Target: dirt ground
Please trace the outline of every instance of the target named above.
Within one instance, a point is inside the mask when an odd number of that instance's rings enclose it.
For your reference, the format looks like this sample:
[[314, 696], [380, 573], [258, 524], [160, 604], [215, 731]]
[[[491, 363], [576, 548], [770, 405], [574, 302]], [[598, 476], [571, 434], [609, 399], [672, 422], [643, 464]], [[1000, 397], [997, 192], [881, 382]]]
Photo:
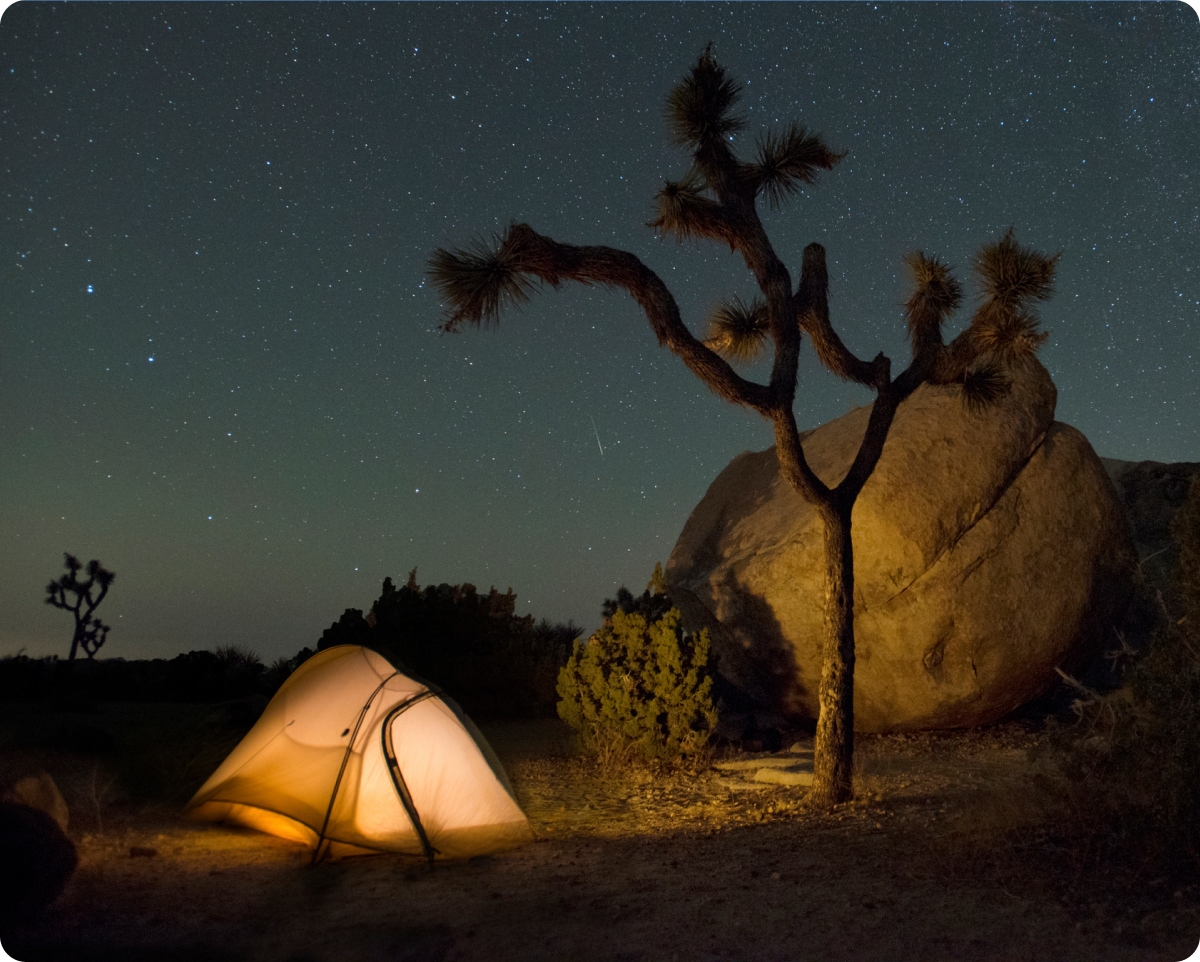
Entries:
[[1019, 723], [965, 734], [860, 738], [856, 801], [822, 817], [803, 810], [804, 788], [773, 786], [735, 791], [718, 769], [656, 777], [646, 771], [605, 779], [572, 755], [561, 725], [537, 722], [484, 727], [535, 830], [536, 842], [501, 854], [434, 866], [392, 855], [310, 865], [306, 848], [249, 831], [188, 823], [162, 807], [111, 813], [97, 825], [81, 812], [70, 830], [79, 848], [80, 868], [63, 897], [42, 917], [6, 934], [3, 947], [20, 962], [92, 960], [241, 962], [450, 962], [460, 960], [621, 960], [648, 962], [707, 960], [963, 960], [1124, 960], [1177, 962], [1191, 956], [1200, 940], [1200, 890], [1127, 867], [1117, 870], [1085, 865], [1038, 825], [1037, 732]]

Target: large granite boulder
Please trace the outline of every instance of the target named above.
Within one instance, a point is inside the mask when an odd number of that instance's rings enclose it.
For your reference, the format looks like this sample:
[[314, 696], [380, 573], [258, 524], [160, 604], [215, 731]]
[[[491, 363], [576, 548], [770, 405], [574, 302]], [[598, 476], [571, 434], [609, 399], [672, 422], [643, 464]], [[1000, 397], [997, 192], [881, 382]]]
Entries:
[[[967, 411], [956, 388], [925, 385], [900, 407], [877, 469], [858, 498], [853, 517], [856, 645], [855, 728], [864, 731], [962, 727], [991, 723], [1043, 692], [1057, 680], [1056, 666], [1070, 670], [1111, 637], [1111, 627], [1126, 603], [1137, 562], [1124, 509], [1100, 460], [1079, 431], [1053, 420], [1057, 392], [1048, 373], [1036, 362], [1009, 371], [1014, 387], [1000, 405], [979, 413]], [[709, 627], [721, 675], [762, 714], [815, 718], [820, 670], [825, 568], [821, 522], [813, 509], [781, 477], [773, 449], [737, 456], [717, 478], [687, 522], [667, 564], [666, 580], [689, 628]], [[868, 421], [867, 406], [805, 434], [803, 444], [810, 464], [826, 484], [838, 483], [848, 469]]]

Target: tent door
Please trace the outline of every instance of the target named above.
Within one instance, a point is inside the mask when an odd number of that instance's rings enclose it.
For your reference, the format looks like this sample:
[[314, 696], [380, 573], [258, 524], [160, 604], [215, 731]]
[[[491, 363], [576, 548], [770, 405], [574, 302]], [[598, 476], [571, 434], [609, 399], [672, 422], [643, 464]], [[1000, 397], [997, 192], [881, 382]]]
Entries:
[[349, 737], [345, 753], [331, 792], [329, 802], [310, 864], [316, 864], [323, 856], [327, 848], [326, 832], [343, 776], [359, 731], [368, 709], [376, 696], [390, 680], [400, 673], [394, 670], [393, 674], [381, 681], [361, 708]]

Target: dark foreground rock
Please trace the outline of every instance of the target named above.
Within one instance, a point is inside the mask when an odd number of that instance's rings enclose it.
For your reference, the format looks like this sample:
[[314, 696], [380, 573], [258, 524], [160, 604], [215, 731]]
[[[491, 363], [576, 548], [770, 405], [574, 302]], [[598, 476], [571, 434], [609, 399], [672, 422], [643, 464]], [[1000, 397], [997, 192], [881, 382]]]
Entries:
[[4, 935], [15, 922], [27, 922], [38, 915], [59, 896], [76, 868], [78, 860], [75, 847], [54, 818], [44, 812], [30, 806], [11, 802], [0, 802], [0, 936]]
[[[1053, 420], [1056, 392], [1046, 369], [1035, 363], [1009, 372], [1014, 386], [1002, 404], [980, 414], [967, 411], [956, 388], [923, 386], [901, 407], [877, 469], [859, 499], [854, 512], [856, 641], [855, 728], [866, 731], [967, 727], [994, 722], [1055, 684], [1057, 667], [1071, 671], [1109, 641], [1129, 595], [1138, 562], [1125, 510], [1103, 465], [1081, 432]], [[709, 627], [723, 676], [753, 704], [759, 716], [814, 717], [820, 668], [825, 570], [821, 526], [815, 511], [781, 479], [774, 450], [740, 455], [720, 474], [686, 523], [665, 570], [671, 593], [691, 628]], [[835, 485], [849, 468], [870, 415], [865, 406], [804, 436], [805, 455], [824, 482]]]

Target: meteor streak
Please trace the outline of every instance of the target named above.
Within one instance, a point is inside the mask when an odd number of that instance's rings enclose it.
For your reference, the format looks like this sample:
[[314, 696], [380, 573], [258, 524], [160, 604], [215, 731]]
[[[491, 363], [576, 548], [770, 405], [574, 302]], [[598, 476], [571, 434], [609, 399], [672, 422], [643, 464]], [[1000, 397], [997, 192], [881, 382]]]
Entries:
[[594, 420], [590, 415], [589, 420], [591, 421], [596, 438], [600, 453], [603, 458], [604, 452]]

